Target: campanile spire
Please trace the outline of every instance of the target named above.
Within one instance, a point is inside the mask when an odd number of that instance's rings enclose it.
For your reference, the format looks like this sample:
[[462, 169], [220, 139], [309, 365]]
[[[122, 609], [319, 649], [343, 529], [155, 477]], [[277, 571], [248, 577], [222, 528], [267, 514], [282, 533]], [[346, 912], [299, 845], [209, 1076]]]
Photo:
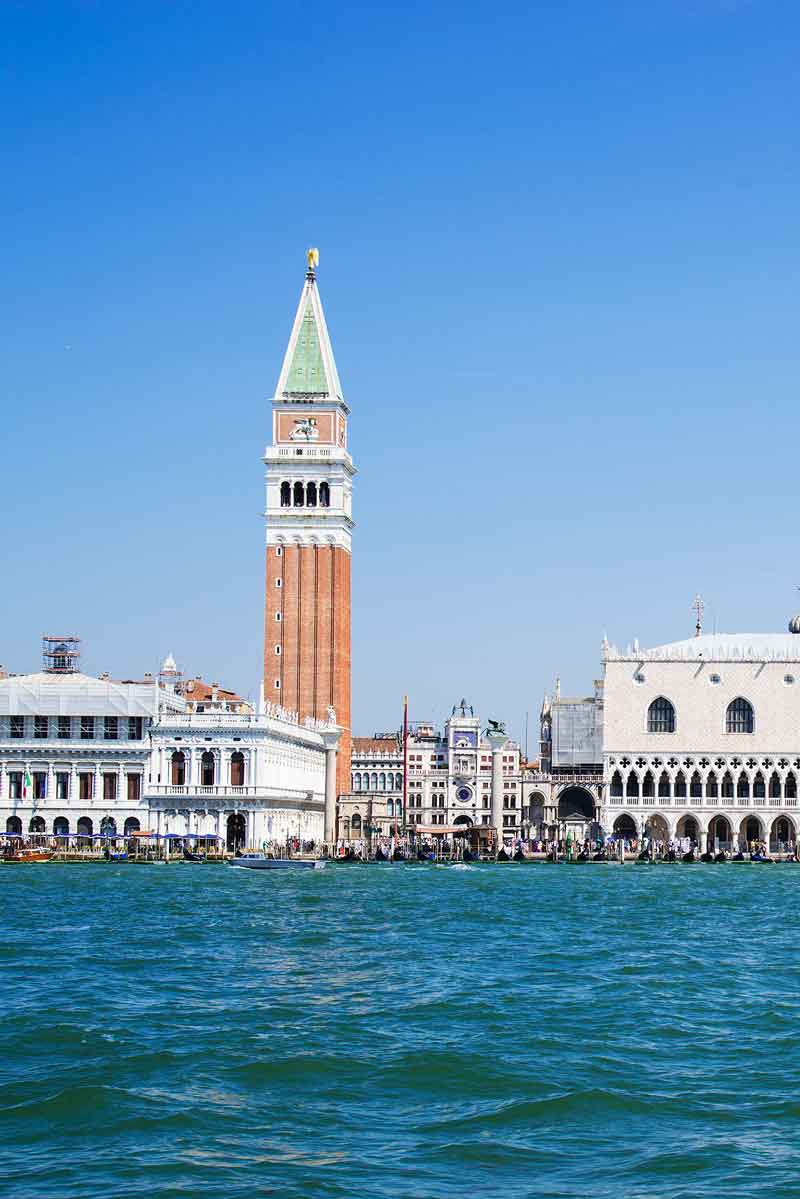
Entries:
[[352, 481], [355, 471], [347, 446], [349, 409], [345, 403], [317, 283], [318, 250], [307, 253], [307, 270], [272, 404], [272, 439], [263, 456], [266, 469], [266, 573], [264, 697], [304, 716], [326, 719], [332, 708], [343, 731], [338, 758], [337, 792], [350, 790], [351, 629], [350, 566], [352, 532]]

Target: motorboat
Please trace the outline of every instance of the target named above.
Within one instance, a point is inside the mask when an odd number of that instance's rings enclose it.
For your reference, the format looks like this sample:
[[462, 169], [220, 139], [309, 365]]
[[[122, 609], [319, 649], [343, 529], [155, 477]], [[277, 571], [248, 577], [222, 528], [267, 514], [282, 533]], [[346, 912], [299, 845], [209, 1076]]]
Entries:
[[321, 869], [325, 867], [326, 863], [325, 859], [304, 857], [275, 858], [260, 854], [248, 854], [228, 859], [228, 865], [235, 868], [258, 870], [281, 869]]
[[54, 851], [43, 848], [35, 847], [22, 847], [5, 852], [1, 860], [5, 863], [29, 863], [27, 864], [50, 862], [54, 856]]

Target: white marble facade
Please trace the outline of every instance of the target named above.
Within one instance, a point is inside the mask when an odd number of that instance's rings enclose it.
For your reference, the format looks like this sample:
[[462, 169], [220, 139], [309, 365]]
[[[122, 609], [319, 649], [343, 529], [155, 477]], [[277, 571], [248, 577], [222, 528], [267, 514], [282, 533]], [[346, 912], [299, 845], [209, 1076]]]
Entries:
[[289, 836], [322, 842], [327, 777], [335, 765], [336, 725], [297, 720], [296, 715], [262, 702], [257, 713], [224, 712], [190, 713], [183, 697], [156, 682], [116, 682], [84, 675], [39, 673], [0, 678], [0, 833], [44, 833], [73, 838], [98, 834], [143, 832], [216, 834], [232, 848], [284, 841]]

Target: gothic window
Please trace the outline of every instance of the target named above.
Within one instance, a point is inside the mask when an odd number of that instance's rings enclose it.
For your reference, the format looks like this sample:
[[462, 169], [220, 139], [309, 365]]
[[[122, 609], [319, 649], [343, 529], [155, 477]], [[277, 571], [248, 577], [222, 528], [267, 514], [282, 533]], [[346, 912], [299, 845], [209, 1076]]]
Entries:
[[718, 794], [718, 786], [716, 774], [712, 771], [707, 777], [706, 788], [706, 796], [710, 798], [717, 798]]
[[172, 785], [184, 786], [185, 782], [185, 758], [182, 751], [174, 751], [171, 757], [171, 781]]
[[781, 788], [780, 779], [777, 773], [773, 771], [770, 777], [769, 784], [769, 794], [770, 798], [780, 798], [781, 794]]
[[730, 773], [726, 771], [723, 777], [722, 782], [721, 794], [723, 798], [732, 798], [734, 794], [732, 777]]
[[291, 507], [291, 484], [287, 481], [281, 482], [280, 493], [280, 501], [281, 507]]
[[674, 793], [676, 798], [685, 798], [687, 793], [686, 780], [685, 776], [682, 771], [679, 771], [675, 779], [675, 788]]
[[647, 731], [651, 733], [675, 733], [675, 709], [671, 702], [664, 697], [658, 697], [648, 707]]
[[786, 777], [784, 791], [784, 797], [787, 799], [797, 799], [797, 788], [796, 777], [791, 771]]
[[402, 791], [402, 775], [399, 773], [395, 773], [395, 790]]
[[661, 798], [669, 798], [670, 794], [670, 781], [668, 773], [663, 770], [659, 778], [658, 791], [658, 796]]
[[655, 792], [654, 779], [652, 773], [648, 770], [644, 776], [642, 784], [642, 796], [648, 798], [654, 797]]
[[611, 796], [620, 797], [623, 795], [623, 787], [622, 778], [618, 770], [612, 776], [610, 787], [610, 792]]
[[317, 507], [317, 486], [315, 482], [309, 482], [306, 491], [306, 503], [307, 507]]
[[630, 797], [638, 797], [639, 793], [639, 783], [637, 775], [633, 772], [628, 775], [626, 790], [626, 795]]
[[695, 798], [702, 798], [702, 781], [699, 772], [695, 771], [691, 776], [690, 785], [690, 797]]
[[753, 798], [766, 798], [766, 786], [764, 778], [760, 770], [756, 775], [753, 782]]
[[230, 780], [232, 786], [244, 786], [244, 754], [240, 751], [236, 751], [231, 755], [230, 770]]
[[729, 704], [726, 715], [726, 733], [754, 733], [754, 713], [752, 705], [744, 698], [739, 697]]
[[750, 794], [750, 789], [749, 780], [746, 774], [742, 772], [739, 777], [737, 787], [737, 796], [740, 798], [749, 798]]
[[330, 507], [330, 495], [329, 484], [324, 481], [320, 483], [319, 490], [319, 505], [322, 507]]

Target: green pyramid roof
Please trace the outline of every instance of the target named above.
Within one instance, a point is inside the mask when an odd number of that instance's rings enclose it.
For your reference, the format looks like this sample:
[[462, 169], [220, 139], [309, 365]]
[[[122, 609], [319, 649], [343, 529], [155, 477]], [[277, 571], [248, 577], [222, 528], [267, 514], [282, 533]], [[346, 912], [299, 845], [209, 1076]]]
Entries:
[[286, 377], [284, 391], [290, 394], [313, 394], [326, 395], [330, 392], [321, 347], [320, 334], [310, 295], [309, 294]]

